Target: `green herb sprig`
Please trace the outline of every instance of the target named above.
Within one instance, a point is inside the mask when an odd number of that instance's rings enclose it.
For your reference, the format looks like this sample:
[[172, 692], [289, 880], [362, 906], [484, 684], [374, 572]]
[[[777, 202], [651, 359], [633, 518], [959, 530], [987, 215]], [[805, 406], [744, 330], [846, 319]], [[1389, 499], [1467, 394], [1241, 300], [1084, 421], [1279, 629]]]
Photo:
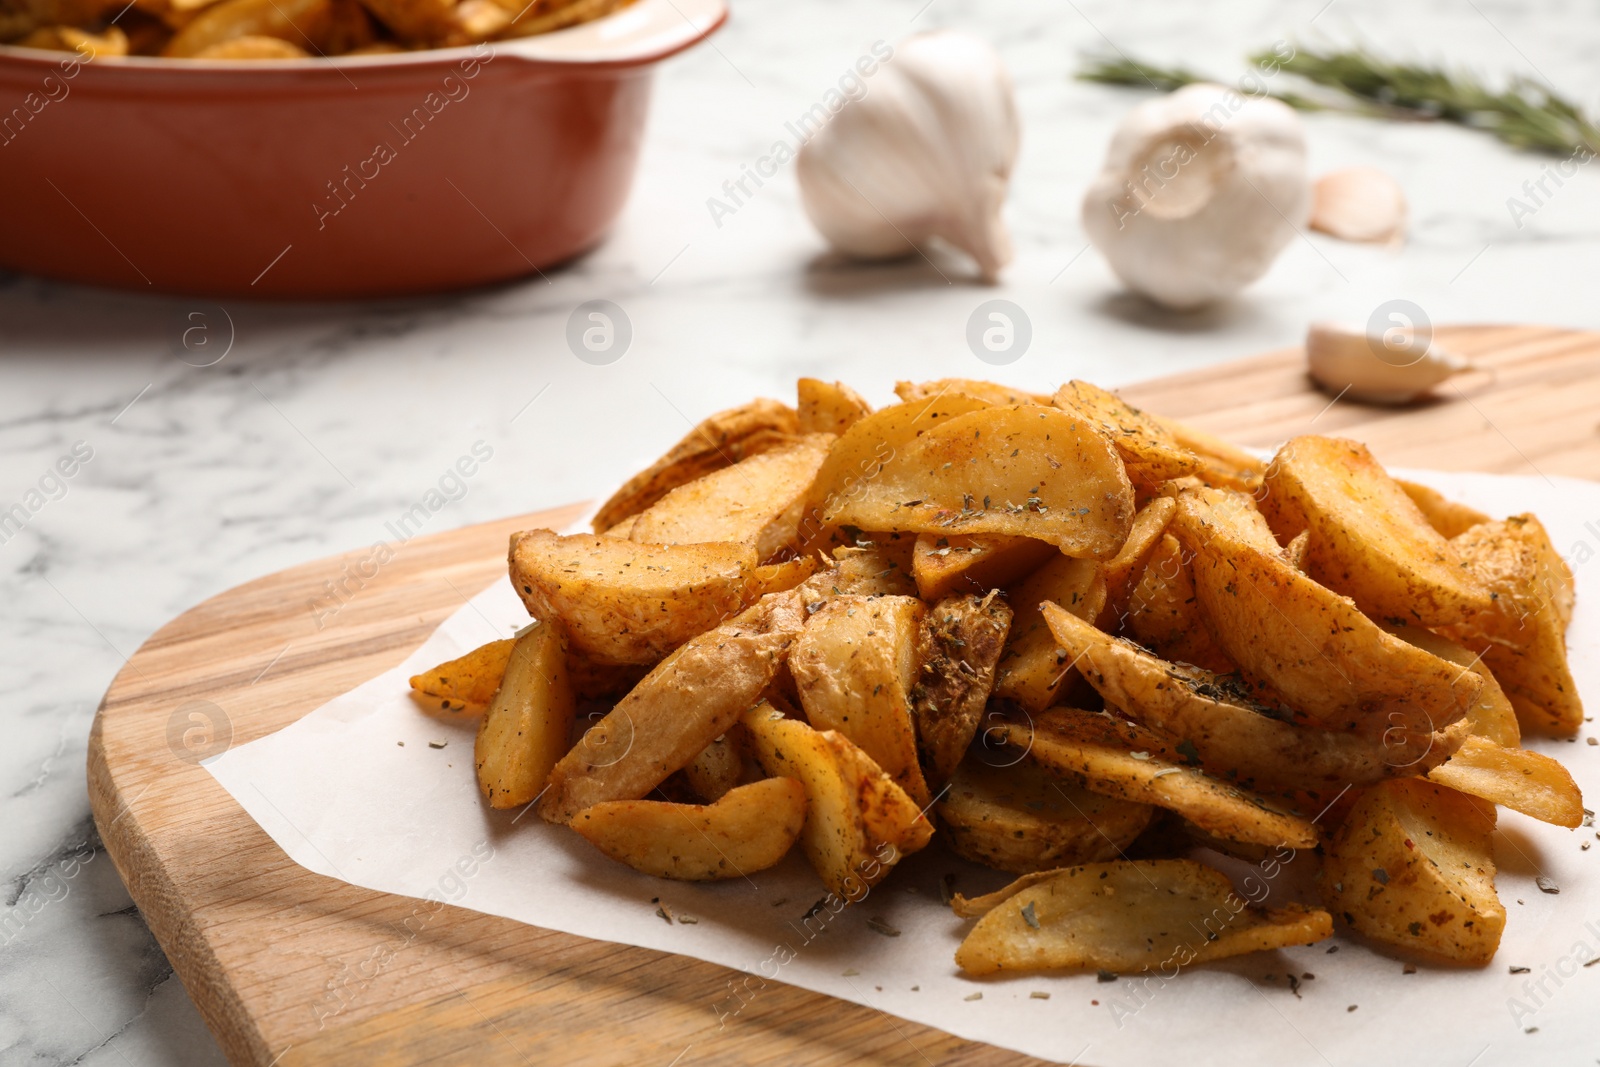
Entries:
[[[1252, 65], [1293, 75], [1330, 92], [1314, 96], [1281, 89], [1266, 94], [1303, 111], [1335, 110], [1398, 121], [1443, 121], [1486, 132], [1512, 147], [1563, 156], [1583, 151], [1600, 153], [1600, 130], [1569, 100], [1525, 77], [1514, 77], [1504, 89], [1491, 89], [1469, 74], [1420, 65], [1385, 61], [1360, 50], [1324, 52], [1297, 49], [1288, 60], [1269, 50], [1250, 56]], [[1121, 56], [1088, 58], [1077, 75], [1081, 80], [1170, 91], [1195, 82], [1214, 81], [1181, 67], [1164, 68]]]

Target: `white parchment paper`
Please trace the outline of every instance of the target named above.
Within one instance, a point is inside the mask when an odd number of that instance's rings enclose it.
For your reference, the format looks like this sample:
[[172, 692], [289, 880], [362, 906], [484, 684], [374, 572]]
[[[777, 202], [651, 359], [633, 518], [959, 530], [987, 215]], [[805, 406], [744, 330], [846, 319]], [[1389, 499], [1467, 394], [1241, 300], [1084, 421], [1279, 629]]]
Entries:
[[[1583, 966], [1600, 956], [1600, 843], [1592, 826], [1571, 832], [1503, 810], [1497, 844], [1499, 891], [1509, 913], [1497, 960], [1479, 971], [1420, 965], [1416, 973], [1343, 937], [1314, 946], [1187, 969], [1174, 979], [1052, 974], [971, 981], [960, 976], [951, 957], [967, 927], [940, 903], [939, 881], [949, 873], [969, 895], [1000, 886], [1008, 878], [961, 862], [937, 846], [913, 857], [858, 905], [806, 915], [826, 893], [797, 850], [779, 868], [716, 884], [674, 883], [637, 874], [601, 855], [574, 833], [513, 812], [491, 812], [480, 802], [472, 768], [474, 720], [453, 721], [425, 711], [408, 696], [408, 676], [527, 623], [527, 615], [507, 581], [500, 581], [449, 618], [404, 664], [331, 701], [280, 732], [228, 751], [207, 764], [213, 775], [294, 861], [319, 874], [388, 893], [433, 899], [587, 937], [684, 954], [747, 972], [706, 1007], [708, 1026], [738, 1026], [741, 1006], [759, 998], [767, 981], [780, 981], [862, 1004], [956, 1034], [1040, 1057], [1112, 1067], [1170, 1061], [1192, 1066], [1414, 1063], [1455, 1065], [1591, 1063], [1600, 1052], [1600, 966]], [[1497, 517], [1534, 510], [1575, 570], [1579, 596], [1569, 644], [1574, 674], [1590, 708], [1600, 708], [1600, 562], [1600, 485], [1570, 479], [1414, 472], [1412, 476]], [[1529, 746], [1562, 759], [1590, 799], [1600, 795], [1600, 748], [1579, 742], [1532, 740]], [[1276, 893], [1303, 890], [1309, 856], [1266, 879]], [[1539, 874], [1560, 887], [1555, 895], [1535, 886]]]

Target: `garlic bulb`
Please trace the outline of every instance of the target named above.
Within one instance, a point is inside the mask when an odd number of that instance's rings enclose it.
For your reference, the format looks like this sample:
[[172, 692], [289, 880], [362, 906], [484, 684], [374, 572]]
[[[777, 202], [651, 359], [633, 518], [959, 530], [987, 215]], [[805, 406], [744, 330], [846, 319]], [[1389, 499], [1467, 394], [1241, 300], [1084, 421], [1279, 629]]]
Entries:
[[1300, 119], [1289, 106], [1269, 98], [1251, 98], [1219, 85], [1194, 84], [1136, 107], [1123, 120], [1112, 139], [1103, 168], [1084, 196], [1081, 221], [1089, 237], [1127, 288], [1165, 306], [1186, 311], [1229, 296], [1262, 276], [1306, 219], [1310, 198], [1304, 133]]
[[972, 256], [985, 279], [993, 280], [1011, 258], [1011, 240], [1000, 216], [1019, 143], [1019, 125], [1011, 82], [996, 52], [986, 42], [961, 32], [942, 30], [914, 36], [900, 43], [879, 72], [867, 79], [865, 92], [851, 99], [798, 151], [797, 174], [803, 203], [810, 220], [836, 250], [853, 257], [873, 259], [903, 256], [917, 250], [928, 238], [939, 238]]
[[1372, 167], [1358, 166], [1329, 172], [1315, 182], [1309, 221], [1311, 228], [1347, 241], [1380, 243], [1399, 239], [1404, 233], [1407, 211], [1406, 197], [1398, 182], [1385, 172]]
[[1432, 344], [1430, 335], [1409, 331], [1390, 331], [1394, 336], [1373, 337], [1365, 331], [1329, 324], [1313, 324], [1308, 331], [1305, 346], [1309, 374], [1320, 387], [1334, 394], [1374, 404], [1397, 405], [1412, 401], [1454, 375], [1477, 368], [1469, 361]]

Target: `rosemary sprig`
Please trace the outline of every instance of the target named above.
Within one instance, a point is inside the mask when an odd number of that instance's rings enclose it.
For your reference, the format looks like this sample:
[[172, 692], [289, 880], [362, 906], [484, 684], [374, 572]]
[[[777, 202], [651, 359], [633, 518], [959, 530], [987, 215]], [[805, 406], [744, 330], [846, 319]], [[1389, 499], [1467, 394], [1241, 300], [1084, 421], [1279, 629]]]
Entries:
[[[1267, 67], [1275, 63], [1282, 70], [1339, 95], [1325, 100], [1285, 90], [1271, 91], [1271, 96], [1301, 110], [1337, 110], [1394, 120], [1445, 121], [1486, 132], [1516, 148], [1566, 156], [1578, 151], [1600, 152], [1600, 130], [1571, 102], [1528, 79], [1517, 76], [1502, 91], [1490, 89], [1470, 75], [1421, 65], [1387, 62], [1360, 51], [1319, 52], [1296, 50], [1288, 60], [1269, 50], [1250, 57], [1253, 66]], [[1078, 74], [1079, 79], [1109, 84], [1154, 87], [1165, 92], [1206, 79], [1184, 68], [1162, 68], [1120, 56], [1088, 59]]]

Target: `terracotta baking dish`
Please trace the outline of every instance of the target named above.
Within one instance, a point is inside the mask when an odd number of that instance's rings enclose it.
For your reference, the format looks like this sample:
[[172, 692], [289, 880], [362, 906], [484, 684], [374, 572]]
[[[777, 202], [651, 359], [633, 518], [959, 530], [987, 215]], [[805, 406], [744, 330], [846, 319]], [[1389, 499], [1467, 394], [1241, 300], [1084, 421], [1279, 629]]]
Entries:
[[727, 19], [726, 0], [640, 0], [607, 18], [548, 35], [462, 48], [379, 56], [273, 62], [201, 61], [132, 57], [75, 64], [69, 55], [0, 46], [0, 267], [81, 283], [173, 293], [308, 299], [395, 296], [461, 288], [523, 276], [583, 252], [601, 239], [625, 202], [637, 162], [655, 63], [705, 38]]

